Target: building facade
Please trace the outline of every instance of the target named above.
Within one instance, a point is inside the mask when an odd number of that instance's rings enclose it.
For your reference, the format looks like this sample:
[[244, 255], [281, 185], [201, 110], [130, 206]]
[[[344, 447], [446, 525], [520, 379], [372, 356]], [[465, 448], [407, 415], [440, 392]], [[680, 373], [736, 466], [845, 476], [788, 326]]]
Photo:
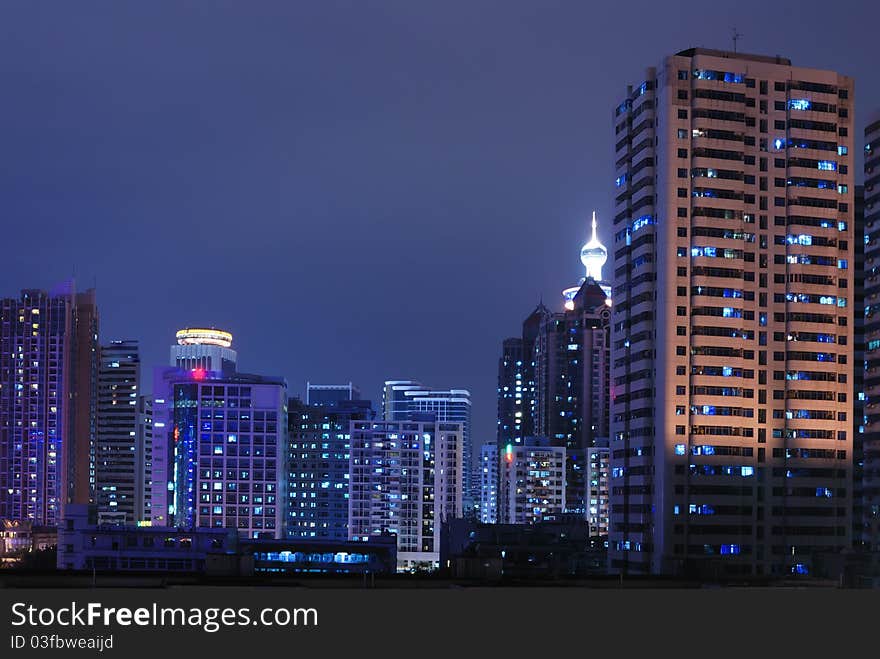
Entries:
[[144, 525], [150, 524], [152, 519], [153, 443], [153, 400], [152, 396], [139, 395], [137, 401], [137, 437], [136, 448], [137, 482], [135, 491], [136, 501], [136, 511], [139, 511], [138, 522]]
[[234, 528], [240, 536], [250, 538], [281, 538], [285, 527], [287, 426], [287, 386], [283, 379], [234, 372], [228, 359], [210, 362], [220, 367], [220, 371], [206, 370], [201, 363], [190, 369], [173, 367], [157, 370], [153, 388], [153, 473], [151, 495], [151, 525], [185, 528]]
[[594, 446], [587, 449], [587, 519], [591, 538], [603, 538], [607, 541], [610, 512], [610, 450], [605, 440], [605, 446]]
[[90, 502], [94, 495], [95, 392], [97, 377], [97, 311], [94, 289], [77, 294], [71, 281], [51, 291], [23, 290], [20, 297], [0, 300], [0, 518], [30, 521], [39, 526], [58, 526], [65, 503]]
[[566, 450], [564, 446], [556, 446], [544, 439], [527, 438], [524, 445], [506, 447], [501, 453], [498, 514], [500, 524], [534, 524], [559, 518], [566, 510]]
[[477, 503], [473, 495], [474, 489], [472, 482], [473, 464], [472, 447], [470, 435], [471, 417], [470, 391], [461, 389], [438, 390], [425, 386], [416, 381], [401, 381], [385, 381], [383, 400], [383, 419], [390, 421], [402, 421], [410, 419], [415, 415], [434, 414], [437, 421], [462, 424], [463, 483], [462, 495], [466, 512], [475, 516]]
[[410, 421], [356, 421], [351, 424], [349, 511], [349, 532], [353, 540], [393, 532], [398, 538], [398, 568], [403, 571], [433, 569], [439, 566], [441, 524], [444, 520], [462, 517], [462, 456], [463, 444], [461, 424], [435, 421], [432, 414], [421, 419], [416, 414]]
[[535, 353], [537, 392], [537, 410], [536, 429], [539, 436], [547, 438], [552, 444], [566, 448], [566, 513], [587, 516], [587, 450], [607, 441], [609, 431], [610, 311], [609, 301], [602, 287], [592, 279], [587, 279], [567, 302], [565, 310], [545, 316], [536, 343]]
[[863, 512], [863, 541], [866, 547], [874, 551], [880, 550], [880, 110], [869, 116], [864, 133], [865, 142], [864, 187], [864, 259], [863, 280], [864, 330], [863, 387], [863, 479], [862, 484]]
[[851, 542], [852, 434], [853, 252], [853, 218], [853, 80], [835, 72], [795, 67], [786, 59], [691, 48], [666, 58], [627, 93], [614, 113], [616, 175], [612, 337], [611, 518], [609, 560], [612, 571], [634, 573], [787, 574], [809, 572], [811, 554], [848, 547]]
[[143, 518], [143, 505], [138, 506], [138, 487], [142, 488], [143, 448], [139, 446], [138, 421], [138, 406], [140, 371], [139, 349], [137, 341], [115, 341], [100, 347], [97, 393], [95, 458], [95, 489], [99, 523], [132, 524]]
[[499, 465], [498, 446], [493, 442], [482, 444], [480, 455], [480, 497], [479, 522], [486, 524], [493, 524], [498, 522], [498, 509]]
[[351, 422], [372, 420], [375, 415], [369, 400], [325, 401], [325, 405], [305, 404], [300, 399], [290, 398], [288, 406], [287, 527], [286, 534], [288, 538], [347, 540], [350, 536], [348, 529], [349, 497], [349, 474]]

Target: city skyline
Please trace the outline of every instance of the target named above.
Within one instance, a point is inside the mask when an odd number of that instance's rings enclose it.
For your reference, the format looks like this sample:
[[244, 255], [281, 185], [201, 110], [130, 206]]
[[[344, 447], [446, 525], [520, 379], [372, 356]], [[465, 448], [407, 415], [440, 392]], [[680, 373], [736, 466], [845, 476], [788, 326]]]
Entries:
[[[626, 49], [613, 40], [625, 27], [584, 7], [511, 4], [475, 8], [341, 7], [329, 3], [312, 9], [266, 5], [258, 12], [227, 8], [205, 13], [158, 5], [148, 8], [118, 7], [92, 17], [84, 4], [38, 16], [27, 7], [6, 10], [0, 72], [14, 101], [3, 108], [7, 215], [11, 241], [25, 245], [35, 224], [58, 239], [41, 247], [41, 268], [25, 249], [0, 264], [6, 297], [27, 286], [47, 288], [75, 272], [81, 289], [97, 283], [102, 339], [139, 339], [144, 364], [162, 363], [169, 336], [185, 324], [212, 324], [234, 332], [246, 371], [283, 374], [293, 395], [303, 394], [308, 380], [357, 382], [366, 398], [375, 398], [385, 378], [410, 378], [471, 391], [474, 403], [473, 444], [495, 438], [496, 345], [540, 299], [555, 300], [559, 289], [579, 274], [576, 249], [586, 239], [590, 212], [598, 210], [600, 239], [611, 246], [611, 121], [621, 83], [637, 78], [646, 62], [695, 45], [729, 50], [732, 26], [740, 29], [739, 51], [785, 56], [802, 66], [838, 70], [856, 79], [856, 126], [880, 101], [869, 51], [871, 10], [827, 13], [818, 2], [801, 5], [798, 30], [779, 29], [789, 20], [785, 8], [760, 6], [761, 21], [744, 22], [721, 7], [668, 15], [662, 7], [647, 5]], [[337, 314], [344, 299], [350, 325], [314, 321]], [[450, 314], [492, 318], [475, 325], [447, 321]], [[239, 315], [235, 307], [244, 298], [255, 312]], [[405, 328], [396, 310], [403, 300], [409, 313]], [[856, 157], [856, 182], [862, 181], [860, 152]], [[48, 39], [54, 48], [33, 50]], [[495, 251], [483, 248], [491, 235]]]

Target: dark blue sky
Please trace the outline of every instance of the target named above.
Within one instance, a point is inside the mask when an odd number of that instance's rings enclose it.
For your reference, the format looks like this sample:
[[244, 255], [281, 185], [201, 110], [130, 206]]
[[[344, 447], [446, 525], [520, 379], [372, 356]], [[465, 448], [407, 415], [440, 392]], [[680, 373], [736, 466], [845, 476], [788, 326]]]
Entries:
[[474, 397], [474, 444], [494, 438], [496, 364], [502, 338], [517, 333], [520, 322], [542, 295], [549, 304], [581, 275], [577, 254], [591, 209], [597, 209], [606, 244], [613, 175], [611, 112], [628, 85], [641, 83], [644, 69], [666, 55], [691, 46], [730, 48], [731, 27], [740, 29], [740, 50], [789, 57], [798, 65], [835, 69], [856, 77], [858, 126], [869, 108], [880, 107], [877, 40], [880, 3], [844, 2], [687, 2], [361, 2], [186, 2], [21, 2], [0, 4], [0, 199], [3, 227], [0, 295], [15, 295], [22, 287], [46, 287], [75, 273], [81, 288], [97, 281], [102, 339], [139, 338], [146, 364], [164, 362], [175, 330], [187, 324], [211, 324], [232, 330], [243, 370], [285, 375], [295, 395], [310, 381], [354, 381], [375, 400], [385, 378], [415, 378], [440, 387], [467, 387]]

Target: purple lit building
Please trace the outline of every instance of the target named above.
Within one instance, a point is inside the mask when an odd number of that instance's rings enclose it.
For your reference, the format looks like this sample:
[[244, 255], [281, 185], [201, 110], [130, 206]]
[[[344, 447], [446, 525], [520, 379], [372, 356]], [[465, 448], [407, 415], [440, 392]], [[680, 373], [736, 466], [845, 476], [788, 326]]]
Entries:
[[[175, 366], [155, 371], [153, 396], [153, 459], [151, 503], [152, 524], [185, 528], [233, 528], [244, 538], [281, 538], [283, 533], [286, 473], [284, 468], [287, 431], [287, 387], [284, 379], [237, 373], [229, 334], [216, 330], [185, 330], [185, 335], [178, 334], [178, 342], [187, 340], [185, 352], [198, 353], [185, 358], [202, 360], [188, 369]], [[177, 351], [172, 351], [172, 357], [178, 364]]]

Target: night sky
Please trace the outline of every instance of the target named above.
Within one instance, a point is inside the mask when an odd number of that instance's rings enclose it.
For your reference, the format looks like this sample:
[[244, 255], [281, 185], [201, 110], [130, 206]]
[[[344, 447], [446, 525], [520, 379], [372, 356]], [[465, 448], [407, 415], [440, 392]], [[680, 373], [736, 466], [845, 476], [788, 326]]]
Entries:
[[31, 2], [6, 0], [0, 4], [0, 196], [3, 222], [0, 296], [16, 296], [22, 287], [42, 287], [75, 275], [79, 289], [97, 284], [102, 340], [138, 338], [146, 366], [165, 362], [176, 329], [188, 325], [215, 325], [233, 331], [242, 371], [286, 376], [292, 394], [304, 394], [305, 382], [354, 382], [378, 402], [383, 379], [418, 379], [436, 387], [465, 387], [473, 393], [474, 445], [494, 438], [496, 369], [502, 338], [518, 334], [520, 322], [542, 296], [548, 306], [558, 307], [559, 292], [582, 276], [578, 255], [592, 209], [599, 212], [600, 234], [610, 248], [613, 171], [612, 111], [629, 85], [642, 83], [645, 68], [688, 46], [730, 49], [733, 25], [741, 32], [740, 51], [790, 57], [796, 65], [834, 69], [856, 77], [857, 125], [861, 131], [868, 110], [880, 106], [878, 51], [880, 3], [805, 1], [793, 3], [746, 1], [720, 3], [476, 2], [267, 2]]

